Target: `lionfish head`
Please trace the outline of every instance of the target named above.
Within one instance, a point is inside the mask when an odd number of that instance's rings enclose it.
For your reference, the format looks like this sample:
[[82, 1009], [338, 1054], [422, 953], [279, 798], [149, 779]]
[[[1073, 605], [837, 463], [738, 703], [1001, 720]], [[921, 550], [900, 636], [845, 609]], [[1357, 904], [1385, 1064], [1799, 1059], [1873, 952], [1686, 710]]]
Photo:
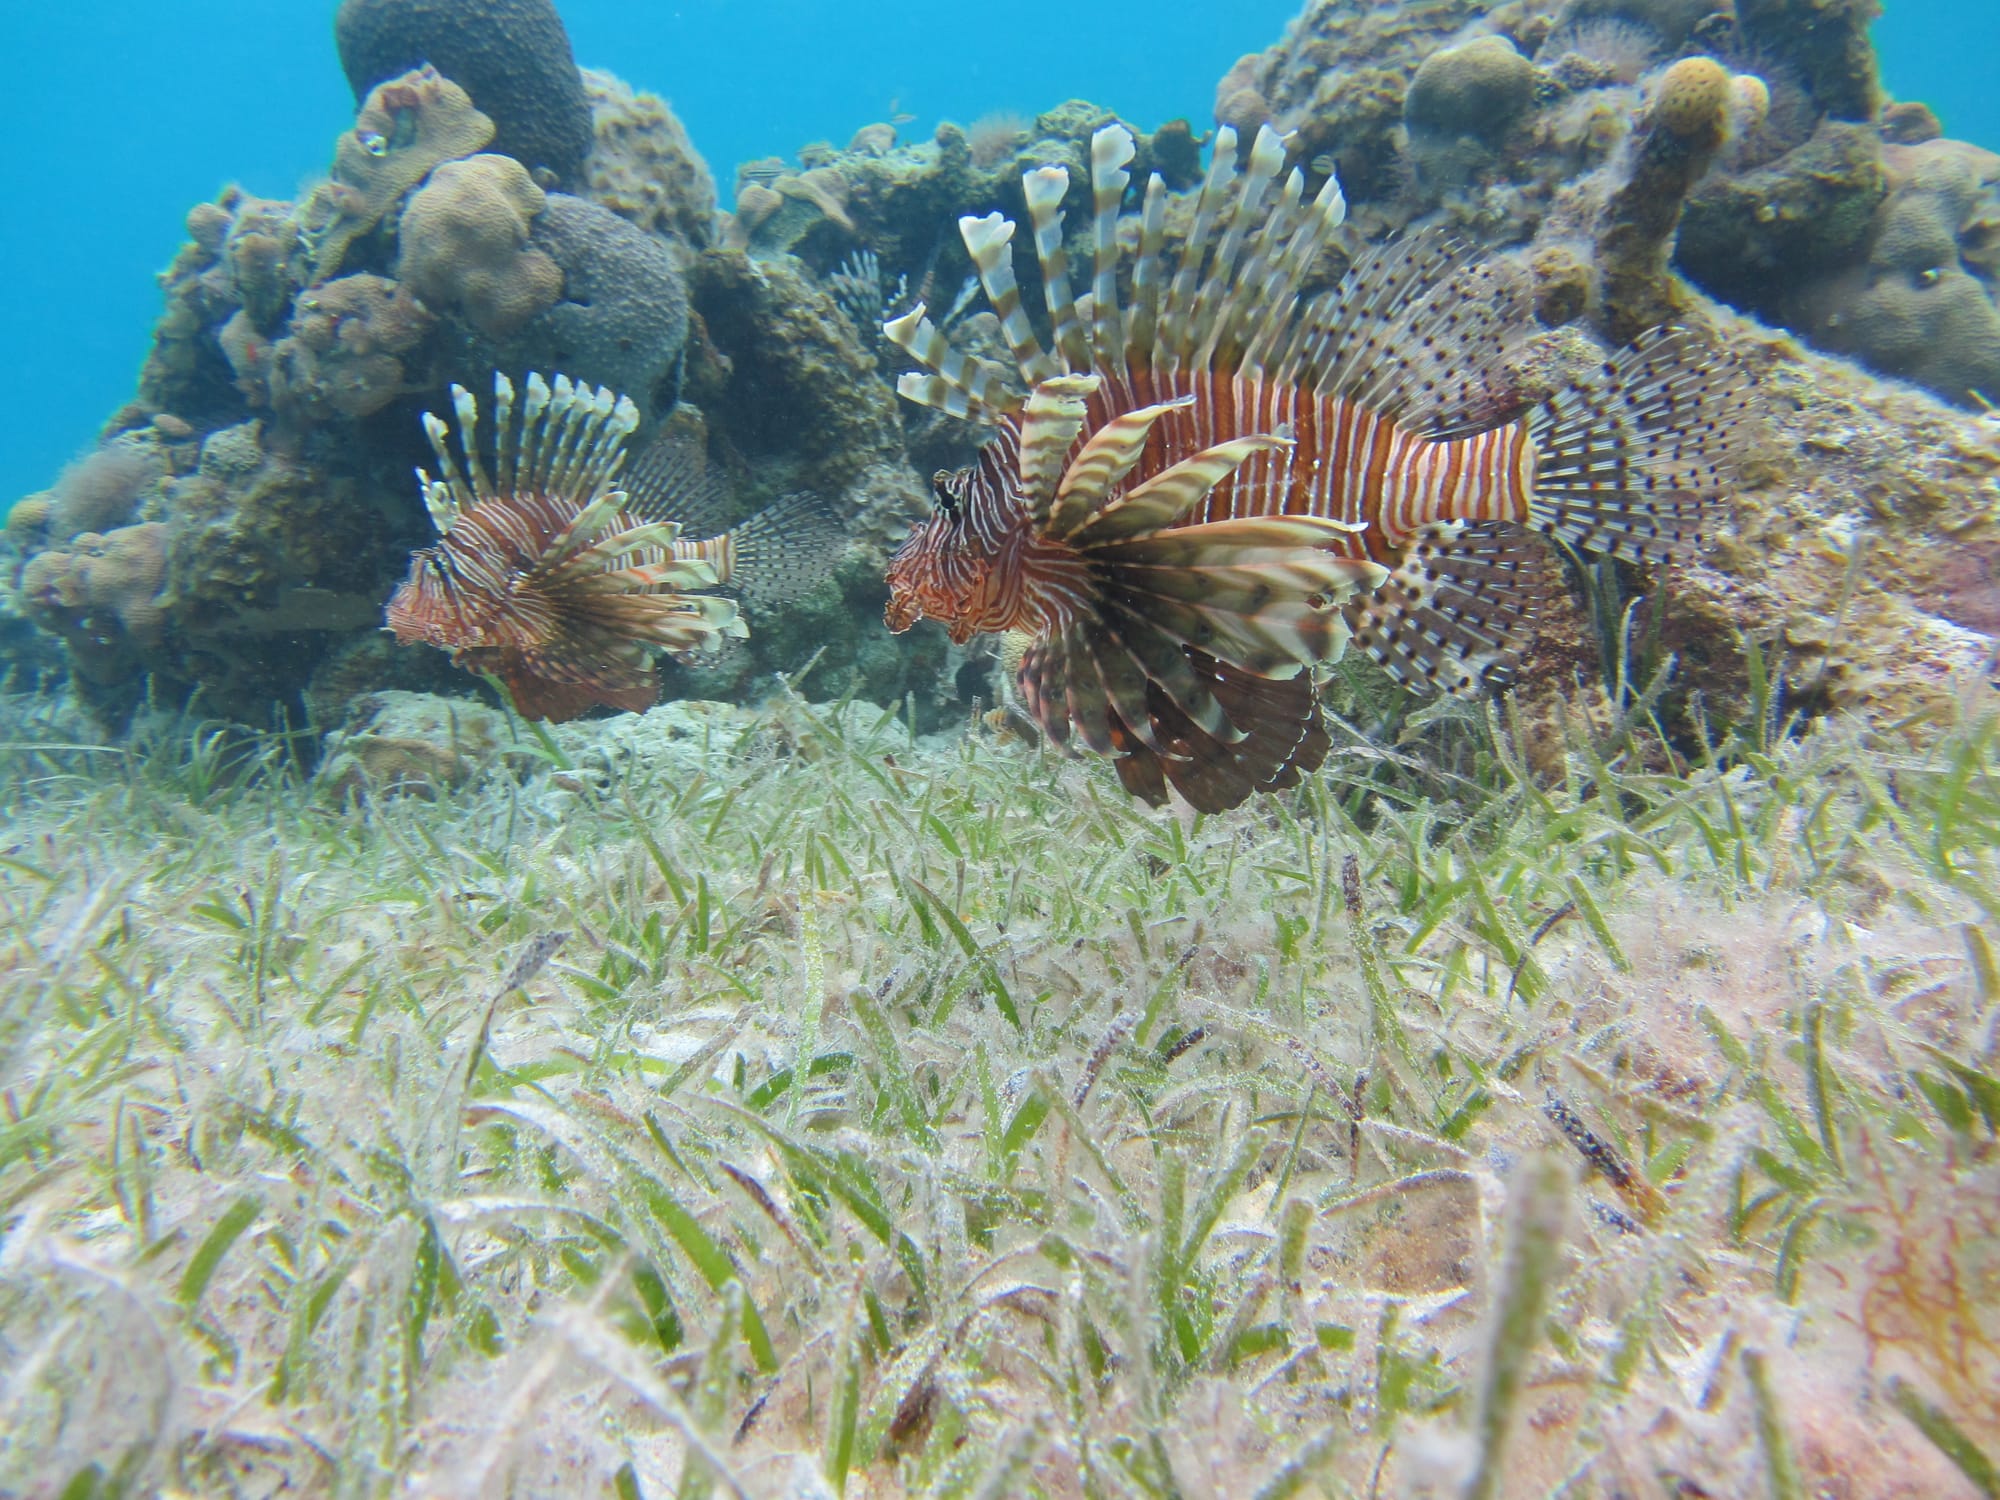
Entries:
[[995, 618], [996, 597], [1005, 592], [1005, 569], [1018, 533], [1028, 524], [1024, 506], [1001, 480], [999, 467], [986, 462], [973, 468], [935, 473], [932, 480], [933, 506], [930, 518], [916, 523], [888, 566], [886, 580], [891, 594], [883, 616], [891, 633], [902, 633], [926, 617], [943, 625], [954, 643], [962, 644], [981, 632], [1007, 628], [1009, 622]]

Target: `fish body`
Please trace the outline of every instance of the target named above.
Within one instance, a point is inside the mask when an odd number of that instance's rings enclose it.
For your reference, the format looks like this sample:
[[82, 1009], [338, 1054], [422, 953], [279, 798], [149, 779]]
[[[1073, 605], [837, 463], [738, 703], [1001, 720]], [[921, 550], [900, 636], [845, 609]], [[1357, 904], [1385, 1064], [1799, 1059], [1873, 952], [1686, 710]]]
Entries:
[[832, 565], [831, 520], [809, 496], [791, 497], [734, 529], [703, 539], [688, 538], [665, 513], [674, 503], [672, 475], [642, 487], [624, 482], [625, 444], [639, 422], [634, 403], [608, 391], [531, 373], [521, 402], [507, 376], [495, 376], [493, 464], [484, 462], [478, 400], [461, 387], [452, 387], [460, 450], [451, 449], [452, 427], [433, 413], [424, 418], [441, 477], [418, 470], [419, 483], [440, 539], [413, 555], [410, 574], [386, 606], [386, 625], [402, 643], [425, 643], [449, 652], [460, 667], [500, 679], [524, 717], [566, 721], [600, 705], [641, 712], [658, 701], [657, 657], [696, 653], [749, 633], [736, 600], [712, 590], [749, 583], [760, 571], [788, 586], [812, 581]]
[[1555, 585], [1538, 529], [1585, 549], [1656, 562], [1683, 554], [1699, 534], [1745, 430], [1750, 398], [1737, 371], [1684, 332], [1656, 332], [1609, 359], [1599, 379], [1521, 414], [1496, 357], [1527, 317], [1520, 283], [1443, 235], [1420, 232], [1365, 256], [1333, 292], [1308, 297], [1306, 279], [1345, 207], [1330, 176], [1310, 202], [1276, 135], [1262, 130], [1239, 171], [1234, 133], [1223, 128], [1179, 255], [1165, 254], [1165, 186], [1153, 176], [1136, 227], [1137, 256], [1123, 284], [1118, 226], [1135, 142], [1121, 125], [1093, 138], [1094, 249], [1088, 296], [1074, 295], [1061, 222], [1067, 172], [1042, 167], [1023, 178], [1051, 336], [1046, 347], [1024, 313], [1011, 264], [1015, 225], [998, 214], [961, 220], [961, 232], [1026, 391], [955, 349], [918, 307], [884, 331], [924, 367], [898, 381], [907, 399], [994, 424], [998, 434], [969, 469], [936, 476], [933, 516], [916, 526], [888, 570], [890, 628], [937, 618], [957, 640], [997, 629], [1027, 636], [1018, 676], [1024, 699], [1051, 738], [1114, 754], [1127, 788], [1158, 803], [1170, 784], [1198, 808], [1217, 808], [1295, 780], [1327, 753], [1315, 682], [1352, 641], [1411, 686], [1464, 692], [1507, 681], [1530, 641], [1536, 607]]

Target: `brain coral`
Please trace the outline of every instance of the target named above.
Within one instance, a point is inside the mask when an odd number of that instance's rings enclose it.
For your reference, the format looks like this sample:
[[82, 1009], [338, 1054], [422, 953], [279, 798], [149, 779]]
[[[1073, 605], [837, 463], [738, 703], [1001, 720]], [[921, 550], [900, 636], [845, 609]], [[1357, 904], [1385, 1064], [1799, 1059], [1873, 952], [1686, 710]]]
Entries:
[[496, 125], [493, 147], [533, 168], [546, 168], [562, 185], [579, 182], [592, 137], [591, 114], [566, 30], [551, 0], [343, 0], [334, 25], [341, 61], [358, 100], [383, 80], [427, 63], [465, 88]]
[[1491, 142], [1505, 135], [1534, 99], [1535, 67], [1503, 36], [1483, 36], [1460, 46], [1442, 49], [1428, 56], [1417, 70], [1405, 100], [1405, 118], [1412, 130], [1445, 135], [1469, 135]]
[[493, 338], [503, 338], [552, 305], [564, 289], [564, 276], [556, 261], [529, 244], [530, 224], [545, 210], [547, 198], [518, 161], [503, 155], [484, 154], [440, 166], [410, 201], [400, 221], [398, 276], [433, 308], [460, 310], [474, 327]]
[[668, 244], [597, 204], [565, 194], [550, 194], [531, 231], [531, 245], [561, 269], [562, 294], [553, 304], [526, 321], [496, 349], [482, 353], [484, 363], [509, 368], [559, 369], [578, 379], [628, 394], [645, 409], [661, 379], [675, 366], [688, 331], [688, 303], [683, 280]]
[[707, 247], [714, 234], [718, 198], [712, 174], [668, 104], [653, 93], [636, 91], [610, 73], [584, 69], [583, 77], [593, 116], [595, 142], [586, 165], [587, 197], [648, 231], [679, 239], [696, 250]]

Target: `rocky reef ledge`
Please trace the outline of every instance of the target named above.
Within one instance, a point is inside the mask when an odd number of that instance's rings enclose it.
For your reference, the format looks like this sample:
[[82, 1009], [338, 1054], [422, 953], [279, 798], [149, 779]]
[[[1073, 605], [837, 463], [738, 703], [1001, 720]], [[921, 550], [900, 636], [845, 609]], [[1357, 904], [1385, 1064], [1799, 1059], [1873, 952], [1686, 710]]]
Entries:
[[[336, 31], [360, 108], [321, 181], [290, 203], [230, 191], [192, 211], [135, 397], [52, 487], [13, 504], [3, 538], [11, 569], [0, 639], [17, 679], [68, 685], [113, 730], [148, 695], [253, 724], [339, 725], [358, 694], [451, 686], [442, 657], [385, 644], [379, 607], [430, 528], [409, 471], [426, 458], [418, 417], [495, 369], [559, 371], [630, 394], [642, 414], [637, 444], [674, 444], [716, 483], [725, 523], [802, 488], [825, 496], [854, 540], [850, 555], [815, 593], [755, 612], [751, 640], [722, 657], [668, 669], [670, 694], [745, 699], [821, 650], [820, 680], [911, 707], [923, 727], [958, 720], [999, 693], [992, 661], [921, 631], [894, 641], [878, 628], [881, 557], [926, 502], [925, 474], [966, 461], [979, 435], [899, 403], [879, 322], [920, 298], [975, 353], [1003, 351], [951, 224], [963, 213], [1022, 212], [1020, 172], [1050, 162], [1071, 168], [1070, 233], [1087, 232], [1086, 143], [1113, 114], [1084, 101], [941, 127], [914, 141], [888, 123], [737, 169], [731, 211], [666, 101], [576, 63], [550, 0], [346, 0]], [[1681, 726], [1747, 712], [1761, 676], [1782, 672], [1790, 706], [1920, 726], [1990, 692], [2000, 615], [2000, 311], [2000, 155], [1944, 137], [1922, 104], [1884, 98], [1867, 38], [1870, 0], [1312, 0], [1280, 41], [1239, 61], [1217, 87], [1216, 120], [1285, 132], [1312, 186], [1337, 170], [1351, 204], [1350, 224], [1317, 273], [1329, 285], [1364, 244], [1437, 223], [1488, 245], [1532, 281], [1536, 314], [1512, 371], [1525, 401], [1664, 319], [1706, 326], [1754, 372], [1769, 419], [1726, 533], [1698, 563], [1672, 570], [1595, 569], [1552, 614], [1521, 692], [1530, 715], [1617, 708], [1601, 689], [1676, 664], [1663, 701]], [[1158, 170], [1172, 191], [1168, 233], [1181, 235], [1209, 134], [1181, 120], [1140, 136], [1136, 175]], [[1394, 695], [1358, 673], [1351, 707], [1375, 712]]]

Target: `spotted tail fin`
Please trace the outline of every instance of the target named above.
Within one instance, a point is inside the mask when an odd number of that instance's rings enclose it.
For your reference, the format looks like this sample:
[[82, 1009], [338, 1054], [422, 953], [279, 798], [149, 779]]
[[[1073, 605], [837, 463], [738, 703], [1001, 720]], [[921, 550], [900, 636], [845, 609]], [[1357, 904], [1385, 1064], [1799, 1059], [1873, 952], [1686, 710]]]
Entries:
[[799, 597], [832, 573], [844, 550], [847, 537], [832, 509], [814, 493], [798, 493], [785, 496], [730, 530], [701, 541], [675, 543], [676, 556], [700, 558], [714, 568], [716, 585], [738, 590], [752, 606], [772, 604]]
[[1606, 553], [1633, 562], [1669, 562], [1691, 553], [1756, 431], [1756, 401], [1742, 368], [1687, 329], [1650, 331], [1606, 361], [1600, 381], [1564, 389], [1537, 411], [1529, 425], [1537, 459], [1529, 523], [1586, 553]]

